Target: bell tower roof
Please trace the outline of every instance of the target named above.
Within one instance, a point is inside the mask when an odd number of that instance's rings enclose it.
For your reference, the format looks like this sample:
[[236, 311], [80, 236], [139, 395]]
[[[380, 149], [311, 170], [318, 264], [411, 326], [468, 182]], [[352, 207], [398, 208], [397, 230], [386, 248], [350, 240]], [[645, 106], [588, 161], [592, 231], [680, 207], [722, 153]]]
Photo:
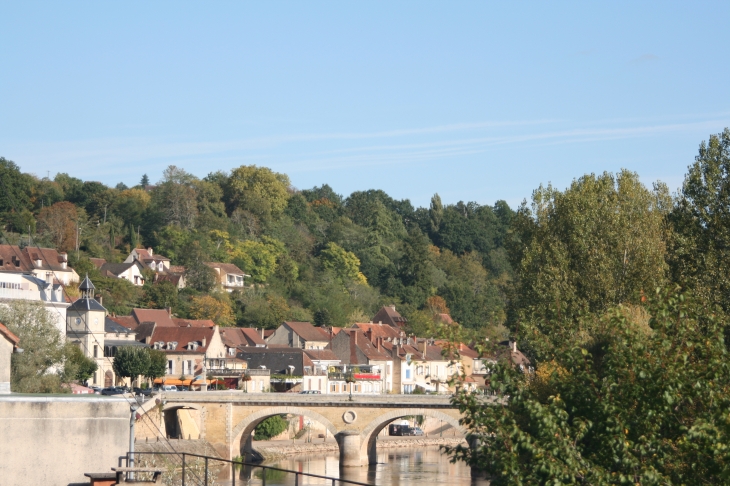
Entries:
[[78, 288], [81, 293], [83, 298], [93, 298], [95, 287], [89, 278], [87, 273], [85, 278], [81, 283]]

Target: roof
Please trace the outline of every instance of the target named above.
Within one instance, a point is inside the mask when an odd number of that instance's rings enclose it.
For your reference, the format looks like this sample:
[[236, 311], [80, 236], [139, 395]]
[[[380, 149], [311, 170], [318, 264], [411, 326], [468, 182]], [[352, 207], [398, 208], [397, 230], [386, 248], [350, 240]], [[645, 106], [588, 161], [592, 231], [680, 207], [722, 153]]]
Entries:
[[211, 320], [208, 319], [202, 320], [186, 319], [176, 318], [171, 318], [172, 322], [176, 325], [180, 327], [214, 327], [215, 323]]
[[[176, 349], [162, 349], [167, 353], [197, 353], [202, 354], [206, 352], [209, 345], [215, 332], [215, 328], [199, 327], [168, 327], [156, 325], [150, 337], [150, 347], [155, 343], [160, 342], [168, 343], [173, 342], [178, 342]], [[191, 342], [197, 343], [197, 349], [184, 349]], [[138, 333], [138, 341], [140, 339]]]
[[209, 262], [204, 264], [211, 268], [220, 270], [221, 274], [246, 275], [246, 274], [235, 265], [230, 263]]
[[150, 252], [151, 249], [144, 249], [138, 248], [134, 250], [138, 254], [137, 258], [141, 261], [145, 262], [156, 261], [169, 261], [169, 259], [161, 255], [155, 255], [153, 251]]
[[168, 270], [168, 273], [177, 274], [183, 274], [186, 272], [186, 268], [184, 266], [178, 265], [171, 265]]
[[118, 323], [114, 320], [108, 316], [104, 320], [104, 328], [106, 333], [116, 333], [128, 335], [129, 334], [133, 334], [132, 330]]
[[68, 307], [67, 311], [101, 311], [106, 312], [106, 309], [94, 299], [88, 298], [80, 298], [75, 301]]
[[367, 338], [363, 332], [358, 329], [350, 328], [348, 329], [344, 329], [338, 334], [338, 338], [343, 334], [349, 336], [350, 344], [351, 364], [354, 364], [357, 359], [351, 359], [357, 355], [353, 346], [360, 350], [363, 355], [369, 360], [382, 361], [393, 360], [389, 353], [377, 349], [375, 345], [369, 340]]
[[180, 282], [184, 275], [172, 273], [156, 273], [154, 279], [154, 283], [165, 282], [169, 282], [176, 286], [179, 286]]
[[221, 337], [225, 345], [230, 347], [247, 346], [265, 346], [266, 343], [257, 330], [252, 328], [222, 328], [220, 331]]
[[0, 335], [2, 335], [16, 347], [19, 342], [19, 338], [7, 328], [4, 324], [0, 323]]
[[305, 341], [316, 342], [329, 342], [330, 336], [324, 329], [313, 326], [310, 322], [305, 322], [285, 321], [284, 324], [288, 327], [302, 339]]
[[125, 346], [142, 347], [149, 347], [147, 344], [133, 340], [118, 340], [104, 339], [104, 347], [121, 347]]
[[396, 310], [394, 305], [391, 306], [385, 306], [380, 309], [373, 318], [373, 322], [381, 322], [395, 327], [404, 325], [408, 321], [399, 314]]
[[351, 328], [357, 328], [363, 331], [368, 338], [372, 341], [379, 337], [386, 339], [405, 337], [404, 333], [398, 329], [387, 324], [371, 323], [355, 323]]
[[308, 355], [310, 359], [320, 361], [340, 361], [334, 352], [330, 349], [314, 350], [316, 349], [307, 349], [303, 351]]
[[84, 279], [80, 284], [78, 288], [79, 291], [93, 290], [96, 288], [95, 287], [89, 278], [87, 273]]
[[161, 326], [178, 327], [173, 321], [167, 310], [163, 309], [142, 309], [134, 308], [131, 314], [138, 324], [145, 322], [154, 322]]
[[134, 318], [133, 316], [107, 316], [107, 318], [120, 325], [130, 330], [136, 330], [139, 324]]
[[[239, 347], [236, 358], [248, 361], [248, 369], [256, 369], [264, 366], [271, 371], [272, 374], [292, 374], [302, 376], [304, 371], [305, 366], [313, 367], [313, 363], [307, 354], [301, 348], [276, 348], [272, 349], [257, 347]], [[294, 366], [293, 372], [290, 372], [289, 366]]]
[[[49, 270], [56, 272], [74, 272], [70, 267], [63, 268], [62, 264], [68, 261], [67, 255], [50, 248], [26, 247], [21, 249], [18, 245], [0, 245], [0, 259], [2, 263], [0, 270], [4, 272], [26, 273], [36, 269]], [[41, 264], [37, 265], [39, 259]]]
[[107, 262], [105, 259], [101, 258], [89, 258], [90, 262], [98, 269], [102, 267]]
[[100, 271], [103, 275], [108, 276], [110, 275], [117, 276], [123, 273], [136, 264], [134, 261], [129, 263], [105, 263], [100, 267]]

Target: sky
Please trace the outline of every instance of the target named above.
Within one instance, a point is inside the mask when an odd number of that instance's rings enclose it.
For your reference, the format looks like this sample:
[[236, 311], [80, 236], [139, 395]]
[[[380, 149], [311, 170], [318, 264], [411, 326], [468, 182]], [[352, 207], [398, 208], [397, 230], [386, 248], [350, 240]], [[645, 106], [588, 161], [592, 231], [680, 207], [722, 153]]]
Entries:
[[435, 192], [448, 204], [467, 200], [489, 205], [502, 198], [515, 207], [542, 183], [563, 189], [582, 174], [627, 169], [637, 172], [645, 184], [660, 180], [677, 190], [702, 141], [730, 126], [729, 64], [724, 56], [730, 44], [730, 2], [237, 2], [5, 2], [0, 4], [0, 155], [17, 163], [23, 171], [53, 178], [58, 172], [111, 185], [136, 185], [144, 173], [157, 182], [166, 166], [176, 165], [199, 177], [253, 163], [288, 175], [299, 190], [327, 183], [344, 196], [356, 190], [382, 189], [392, 196], [425, 207]]

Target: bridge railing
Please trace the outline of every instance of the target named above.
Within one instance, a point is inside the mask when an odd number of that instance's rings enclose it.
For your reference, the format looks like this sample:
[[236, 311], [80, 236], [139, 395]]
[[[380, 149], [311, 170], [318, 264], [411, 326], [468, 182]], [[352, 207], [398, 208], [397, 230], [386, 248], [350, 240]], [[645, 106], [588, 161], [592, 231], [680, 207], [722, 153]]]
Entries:
[[[173, 474], [172, 483], [184, 486], [208, 486], [218, 482], [217, 477], [222, 471], [223, 467], [230, 467], [231, 481], [231, 486], [236, 486], [236, 474], [240, 469], [245, 479], [241, 480], [242, 485], [249, 484], [257, 469], [261, 470], [260, 478], [262, 486], [266, 486], [267, 477], [272, 478], [284, 474], [293, 474], [295, 479], [295, 486], [304, 485], [304, 477], [322, 479], [334, 486], [346, 484], [361, 486], [371, 486], [370, 484], [339, 478], [245, 462], [241, 460], [228, 460], [216, 457], [184, 452], [128, 452], [125, 456], [120, 457], [120, 462], [125, 461], [127, 467], [156, 465], [145, 459], [145, 456], [173, 456], [173, 462], [165, 468], [166, 474]], [[221, 470], [213, 470], [220, 467]], [[177, 475], [179, 469], [179, 480]]]

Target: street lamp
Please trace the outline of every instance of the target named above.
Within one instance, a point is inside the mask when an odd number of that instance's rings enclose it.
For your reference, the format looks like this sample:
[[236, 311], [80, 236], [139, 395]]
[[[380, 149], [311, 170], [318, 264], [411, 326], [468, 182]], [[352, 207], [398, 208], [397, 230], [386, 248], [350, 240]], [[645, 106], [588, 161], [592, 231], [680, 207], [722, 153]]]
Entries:
[[355, 378], [353, 373], [351, 370], [346, 373], [345, 378], [345, 382], [349, 384], [349, 401], [353, 401], [352, 396], [352, 389], [353, 385], [355, 382]]

